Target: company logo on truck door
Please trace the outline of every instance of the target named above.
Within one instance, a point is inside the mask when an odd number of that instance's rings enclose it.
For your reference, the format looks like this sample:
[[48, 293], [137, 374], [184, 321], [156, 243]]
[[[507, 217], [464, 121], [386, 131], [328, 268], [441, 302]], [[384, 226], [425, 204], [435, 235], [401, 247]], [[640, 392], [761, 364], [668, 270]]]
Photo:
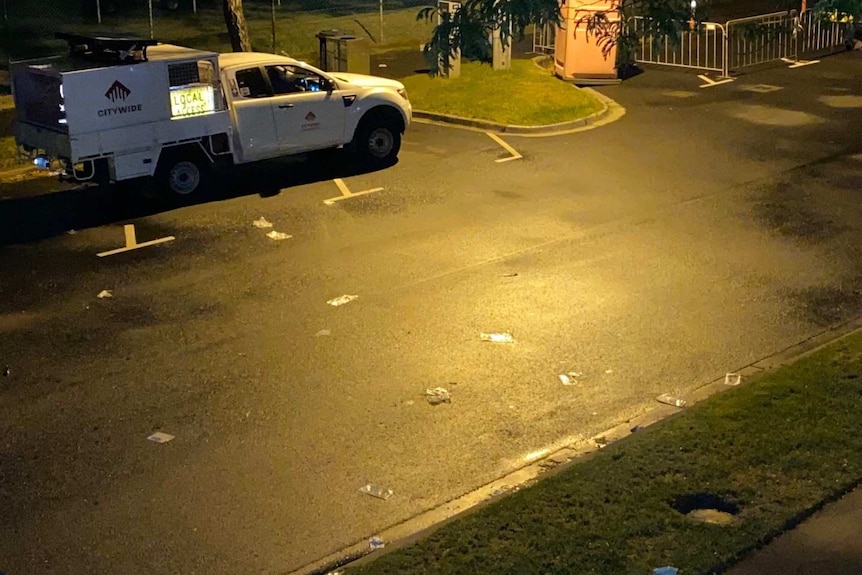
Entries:
[[106, 98], [110, 99], [112, 102], [116, 102], [118, 100], [124, 101], [132, 93], [129, 89], [119, 81], [115, 81], [110, 87], [105, 94]]
[[[105, 93], [105, 97], [113, 102], [124, 101], [131, 95], [131, 90], [118, 81], [114, 81], [113, 83]], [[140, 112], [142, 109], [142, 104], [131, 104], [107, 108], [98, 110], [97, 115], [100, 117], [107, 117], [134, 112]]]

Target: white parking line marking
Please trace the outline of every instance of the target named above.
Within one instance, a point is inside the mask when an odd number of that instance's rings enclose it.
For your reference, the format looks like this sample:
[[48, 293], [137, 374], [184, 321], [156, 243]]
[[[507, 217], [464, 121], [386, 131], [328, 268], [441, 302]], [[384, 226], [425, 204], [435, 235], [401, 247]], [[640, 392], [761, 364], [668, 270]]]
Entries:
[[704, 74], [699, 75], [698, 78], [707, 83], [699, 86], [701, 88], [706, 88], [728, 83], [733, 82], [736, 78], [726, 78], [719, 80], [713, 80]]
[[495, 160], [496, 163], [499, 163], [514, 160], [521, 159], [524, 157], [519, 153], [507, 143], [494, 133], [490, 132], [485, 132], [487, 135], [501, 146], [508, 152], [512, 155], [510, 157], [502, 158]]
[[341, 196], [324, 200], [323, 203], [327, 205], [333, 205], [335, 202], [350, 198], [369, 194], [381, 191], [385, 188], [379, 187], [353, 193], [351, 192], [344, 181], [339, 178], [335, 178], [333, 181], [338, 188], [342, 195]]
[[103, 252], [97, 254], [98, 257], [103, 257], [133, 250], [170, 241], [175, 240], [175, 236], [169, 236], [141, 243], [137, 243], [135, 229], [133, 224], [126, 224], [124, 227], [124, 233], [126, 245], [125, 247]]
[[787, 58], [781, 58], [782, 61], [790, 65], [787, 67], [792, 69], [806, 66], [819, 63], [821, 60], [813, 60], [809, 61], [805, 60], [794, 60]]

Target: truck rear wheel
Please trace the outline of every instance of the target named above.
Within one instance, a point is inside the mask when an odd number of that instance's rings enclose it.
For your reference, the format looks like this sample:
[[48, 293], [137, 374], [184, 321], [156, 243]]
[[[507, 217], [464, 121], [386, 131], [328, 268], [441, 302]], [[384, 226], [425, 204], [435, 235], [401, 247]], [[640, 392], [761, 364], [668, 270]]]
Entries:
[[160, 160], [157, 172], [157, 179], [160, 187], [164, 188], [177, 195], [188, 196], [196, 192], [206, 185], [211, 167], [208, 161], [197, 152], [169, 152], [162, 160]]
[[375, 165], [389, 163], [396, 158], [400, 150], [401, 140], [401, 134], [396, 126], [382, 118], [376, 118], [361, 122], [355, 137], [355, 145], [360, 157], [365, 161]]

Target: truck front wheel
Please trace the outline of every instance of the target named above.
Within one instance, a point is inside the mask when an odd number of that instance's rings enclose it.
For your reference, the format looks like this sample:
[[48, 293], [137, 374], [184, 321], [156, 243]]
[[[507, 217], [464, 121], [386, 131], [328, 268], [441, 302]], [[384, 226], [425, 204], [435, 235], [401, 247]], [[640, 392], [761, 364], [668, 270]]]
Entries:
[[395, 159], [400, 151], [401, 139], [401, 133], [392, 123], [381, 119], [381, 121], [367, 121], [362, 123], [357, 131], [355, 144], [358, 152], [364, 161], [373, 164], [384, 164]]
[[160, 161], [157, 173], [158, 185], [180, 196], [187, 196], [194, 193], [205, 186], [211, 167], [207, 161], [198, 154], [192, 153], [170, 153]]

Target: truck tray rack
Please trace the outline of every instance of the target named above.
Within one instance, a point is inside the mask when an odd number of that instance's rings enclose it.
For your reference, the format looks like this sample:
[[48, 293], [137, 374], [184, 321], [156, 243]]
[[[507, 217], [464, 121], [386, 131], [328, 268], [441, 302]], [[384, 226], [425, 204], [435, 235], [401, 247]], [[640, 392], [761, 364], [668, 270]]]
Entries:
[[107, 63], [126, 64], [147, 61], [146, 51], [148, 46], [158, 45], [157, 41], [153, 39], [119, 35], [105, 35], [91, 36], [79, 34], [59, 32], [55, 34], [56, 38], [68, 41], [71, 56]]

